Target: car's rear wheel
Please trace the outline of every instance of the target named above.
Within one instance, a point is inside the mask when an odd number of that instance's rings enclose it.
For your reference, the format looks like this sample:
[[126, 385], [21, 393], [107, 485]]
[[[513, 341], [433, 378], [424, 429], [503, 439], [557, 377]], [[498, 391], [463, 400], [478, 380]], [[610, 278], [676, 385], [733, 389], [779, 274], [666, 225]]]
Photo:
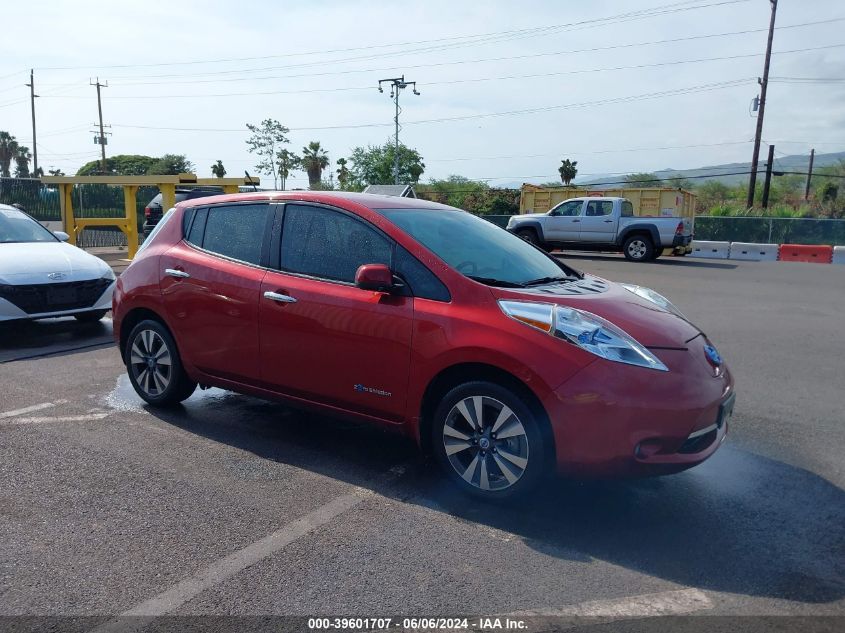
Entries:
[[623, 253], [626, 259], [630, 261], [643, 262], [650, 261], [653, 257], [654, 251], [654, 247], [650, 238], [644, 235], [638, 234], [628, 237], [623, 246]]
[[525, 496], [540, 481], [546, 469], [546, 449], [537, 419], [531, 409], [521, 397], [509, 389], [490, 382], [478, 381], [461, 384], [449, 391], [436, 409], [432, 426], [434, 451], [445, 474], [463, 491], [478, 497], [490, 500], [501, 500]]
[[143, 320], [135, 326], [128, 337], [124, 354], [128, 374], [133, 387], [140, 397], [152, 405], [165, 406], [177, 404], [188, 398], [198, 386], [185, 374], [175, 342], [168, 330], [160, 322], [153, 320]]
[[77, 320], [84, 323], [91, 323], [99, 321], [104, 318], [108, 311], [109, 310], [99, 310], [97, 311], [87, 312], [74, 315]]

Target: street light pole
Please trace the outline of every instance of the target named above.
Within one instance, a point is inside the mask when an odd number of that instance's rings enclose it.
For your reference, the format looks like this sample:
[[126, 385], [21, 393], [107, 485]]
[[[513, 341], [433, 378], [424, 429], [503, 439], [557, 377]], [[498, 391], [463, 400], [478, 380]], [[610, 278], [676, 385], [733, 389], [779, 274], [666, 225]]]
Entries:
[[416, 81], [406, 81], [403, 74], [402, 77], [382, 79], [378, 82], [378, 88], [379, 92], [383, 92], [382, 83], [390, 84], [391, 90], [390, 97], [394, 99], [395, 109], [394, 123], [395, 125], [395, 134], [394, 165], [393, 170], [394, 180], [394, 184], [400, 184], [399, 177], [399, 133], [400, 129], [399, 120], [399, 115], [401, 111], [399, 105], [399, 96], [400, 90], [411, 86], [414, 94], [418, 96], [420, 93], [416, 90]]

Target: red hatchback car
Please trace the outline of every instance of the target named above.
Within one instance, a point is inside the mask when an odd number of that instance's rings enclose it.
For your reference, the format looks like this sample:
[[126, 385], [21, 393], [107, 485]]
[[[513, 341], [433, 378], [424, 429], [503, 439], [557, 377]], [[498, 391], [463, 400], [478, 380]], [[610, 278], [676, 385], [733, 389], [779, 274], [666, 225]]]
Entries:
[[113, 305], [115, 334], [134, 389], [150, 405], [174, 405], [189, 397], [199, 384], [280, 400], [331, 415], [352, 416], [403, 432], [436, 455], [448, 476], [462, 489], [489, 499], [522, 495], [551, 470], [571, 475], [604, 477], [670, 473], [690, 468], [711, 456], [724, 440], [734, 401], [733, 379], [707, 337], [662, 296], [646, 288], [615, 283], [577, 271], [501, 228], [458, 209], [414, 199], [336, 192], [288, 192], [219, 196], [186, 201], [167, 213], [117, 283]]

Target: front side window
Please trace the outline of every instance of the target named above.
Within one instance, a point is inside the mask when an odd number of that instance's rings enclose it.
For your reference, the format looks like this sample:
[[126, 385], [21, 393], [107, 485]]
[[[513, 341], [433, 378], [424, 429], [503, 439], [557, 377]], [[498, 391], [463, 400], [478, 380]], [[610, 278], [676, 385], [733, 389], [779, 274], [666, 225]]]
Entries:
[[575, 201], [571, 201], [565, 202], [559, 205], [552, 210], [551, 215], [556, 216], [567, 216], [571, 217], [580, 215], [583, 204], [583, 201], [579, 200]]
[[287, 271], [325, 279], [353, 283], [358, 269], [361, 265], [375, 263], [391, 265], [392, 244], [385, 236], [363, 222], [343, 213], [322, 207], [288, 204], [285, 209], [281, 246], [281, 269]]
[[[266, 232], [270, 210], [270, 204], [241, 204], [209, 207], [202, 242], [202, 249], [243, 262], [259, 265], [261, 261], [261, 254]], [[193, 225], [197, 225], [197, 217]]]
[[28, 215], [14, 208], [0, 208], [0, 243], [45, 242], [54, 242], [59, 240], [52, 233]]

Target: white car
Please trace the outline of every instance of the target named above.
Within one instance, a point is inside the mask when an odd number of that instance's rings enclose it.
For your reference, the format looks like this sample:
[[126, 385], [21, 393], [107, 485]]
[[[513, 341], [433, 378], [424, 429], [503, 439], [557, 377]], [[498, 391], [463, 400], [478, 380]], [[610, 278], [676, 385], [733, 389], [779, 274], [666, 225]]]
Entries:
[[0, 204], [0, 322], [14, 320], [38, 319], [63, 316], [73, 316], [82, 321], [92, 322], [102, 319], [111, 307], [112, 295], [115, 284], [115, 277], [109, 265], [102, 260], [72, 245], [63, 242], [68, 238], [66, 233], [49, 231], [27, 214], [13, 207]]

